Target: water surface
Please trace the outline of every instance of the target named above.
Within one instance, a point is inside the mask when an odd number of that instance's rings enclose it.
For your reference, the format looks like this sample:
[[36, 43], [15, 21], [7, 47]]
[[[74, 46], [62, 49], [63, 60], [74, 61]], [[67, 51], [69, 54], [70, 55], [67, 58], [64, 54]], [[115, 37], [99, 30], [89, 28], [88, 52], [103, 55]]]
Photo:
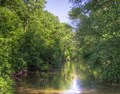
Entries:
[[70, 75], [61, 74], [60, 72], [30, 72], [32, 73], [28, 73], [27, 77], [23, 78], [20, 78], [20, 80], [17, 80], [16, 83], [17, 85], [16, 90], [16, 94], [120, 94], [120, 86], [118, 85], [106, 85], [100, 84], [93, 80], [83, 80], [79, 78], [81, 77], [70, 77]]

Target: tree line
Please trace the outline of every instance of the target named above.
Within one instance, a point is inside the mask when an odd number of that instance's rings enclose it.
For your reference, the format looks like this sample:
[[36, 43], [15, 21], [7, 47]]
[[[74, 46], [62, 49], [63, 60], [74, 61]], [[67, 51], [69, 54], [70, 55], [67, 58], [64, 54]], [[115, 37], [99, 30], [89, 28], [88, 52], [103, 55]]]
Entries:
[[70, 45], [74, 44], [73, 43], [73, 36], [72, 27], [69, 25], [65, 23], [60, 23], [58, 17], [57, 17], [51, 13], [45, 10], [44, 10], [46, 2], [45, 0], [0, 0], [0, 90], [1, 94], [13, 94], [14, 90], [13, 89], [14, 85], [14, 81], [11, 78], [11, 74], [14, 73], [18, 72], [25, 69], [32, 70], [38, 69], [41, 70], [49, 70], [64, 66], [63, 65], [66, 60], [71, 60], [69, 59], [73, 57], [72, 51], [73, 53], [74, 47]]
[[102, 80], [103, 81], [109, 82], [112, 83], [120, 83], [120, 25], [120, 1], [118, 0], [69, 0], [72, 4], [72, 8], [69, 14], [71, 18], [75, 23], [76, 27], [76, 34], [77, 46], [76, 44], [78, 60], [82, 60], [84, 61], [79, 63], [81, 71], [83, 71], [89, 75], [87, 76], [94, 76], [94, 77]]

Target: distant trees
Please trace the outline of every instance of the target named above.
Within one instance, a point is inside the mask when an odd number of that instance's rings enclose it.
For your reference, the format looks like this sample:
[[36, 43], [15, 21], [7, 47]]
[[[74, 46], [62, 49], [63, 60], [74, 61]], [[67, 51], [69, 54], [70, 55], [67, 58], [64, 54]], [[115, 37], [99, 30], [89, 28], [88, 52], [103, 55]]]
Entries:
[[82, 66], [85, 67], [80, 69], [89, 70], [89, 71], [88, 75], [90, 72], [92, 76], [93, 74], [96, 78], [100, 78], [104, 80], [104, 81], [108, 81], [116, 83], [120, 83], [120, 40], [120, 26], [119, 28], [120, 20], [120, 14], [119, 16], [120, 5], [119, 0], [101, 0], [103, 1], [97, 0], [70, 0], [70, 1], [73, 5], [73, 7], [69, 14], [72, 20], [77, 20], [77, 28], [76, 35], [78, 43], [77, 45], [78, 47], [78, 55], [84, 59], [85, 61], [86, 62], [82, 63]]

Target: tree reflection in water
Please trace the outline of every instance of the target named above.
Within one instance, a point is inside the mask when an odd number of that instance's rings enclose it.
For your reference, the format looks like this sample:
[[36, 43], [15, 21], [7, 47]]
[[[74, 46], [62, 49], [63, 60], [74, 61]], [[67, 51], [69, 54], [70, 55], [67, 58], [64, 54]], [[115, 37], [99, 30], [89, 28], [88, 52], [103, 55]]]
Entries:
[[28, 76], [25, 78], [21, 80], [23, 81], [17, 81], [16, 84], [17, 84], [16, 89], [16, 93], [14, 94], [120, 94], [120, 86], [104, 85], [105, 84], [94, 83], [97, 81], [90, 79], [80, 79], [84, 76], [78, 74], [78, 76], [74, 75], [71, 78], [72, 72], [70, 76], [70, 74], [65, 75], [65, 76], [59, 72], [48, 72], [50, 73], [44, 72], [34, 72], [32, 73], [28, 73]]

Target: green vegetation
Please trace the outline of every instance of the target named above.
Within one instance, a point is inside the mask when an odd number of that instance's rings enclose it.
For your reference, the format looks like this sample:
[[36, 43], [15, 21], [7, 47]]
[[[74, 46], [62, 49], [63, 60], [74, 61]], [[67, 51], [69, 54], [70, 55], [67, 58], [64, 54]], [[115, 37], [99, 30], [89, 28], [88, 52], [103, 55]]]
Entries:
[[79, 62], [81, 71], [83, 70], [89, 76], [93, 76], [96, 78], [103, 79], [101, 80], [115, 83], [120, 83], [120, 26], [119, 28], [120, 22], [120, 2], [119, 0], [70, 0], [70, 1], [73, 5], [73, 7], [69, 14], [72, 20], [77, 22], [76, 26], [77, 28], [76, 34], [77, 46], [76, 44], [77, 51], [77, 55], [79, 60], [81, 61], [82, 58], [83, 62]]
[[[13, 94], [14, 90], [14, 81], [11, 80], [11, 75], [22, 70], [36, 70], [36, 69], [44, 71], [59, 69], [63, 70], [70, 75], [70, 69], [71, 71], [74, 64], [64, 62], [70, 61], [76, 59], [78, 64], [77, 68], [82, 72], [85, 72], [88, 77], [93, 76], [96, 78], [102, 79], [103, 81], [107, 81], [116, 83], [120, 83], [120, 26], [119, 28], [120, 22], [120, 17], [119, 13], [120, 7], [119, 0], [102, 0], [104, 1], [96, 0], [86, 1], [86, 3], [83, 3], [84, 0], [70, 0], [71, 3], [73, 3], [73, 7], [69, 14], [72, 20], [77, 22], [77, 28], [76, 32], [72, 32], [72, 27], [65, 23], [60, 23], [58, 18], [49, 12], [44, 10], [45, 5], [46, 1], [44, 0], [0, 0], [0, 94]], [[69, 66], [67, 70], [61, 69], [63, 68]], [[82, 59], [84, 61], [79, 63]]]
[[72, 46], [73, 42], [73, 36], [72, 27], [69, 25], [65, 23], [60, 23], [57, 17], [47, 11], [44, 10], [44, 6], [46, 2], [43, 0], [9, 0], [0, 0], [0, 66], [0, 93], [3, 94], [13, 94], [14, 90], [13, 91], [14, 83], [11, 79], [11, 75], [22, 70], [28, 69], [29, 70], [37, 70], [35, 69], [44, 70], [48, 70], [55, 69], [59, 68], [63, 66], [65, 61], [70, 60], [71, 57], [72, 59], [74, 55], [72, 54], [74, 47]]

